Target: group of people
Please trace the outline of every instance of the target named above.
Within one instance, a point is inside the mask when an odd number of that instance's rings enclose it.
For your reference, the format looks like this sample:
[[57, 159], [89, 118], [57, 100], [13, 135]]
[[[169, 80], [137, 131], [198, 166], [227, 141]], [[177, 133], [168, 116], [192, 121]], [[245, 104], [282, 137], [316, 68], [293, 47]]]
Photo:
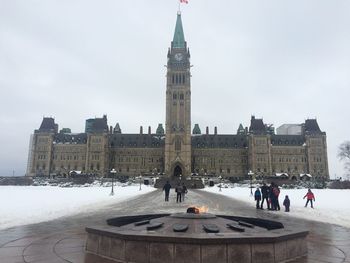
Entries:
[[[188, 191], [187, 188], [183, 182], [182, 185], [179, 182], [175, 188], [176, 196], [176, 200], [177, 204], [179, 201], [180, 203], [184, 201], [185, 199], [185, 195], [186, 195]], [[163, 190], [165, 193], [165, 202], [167, 202], [169, 201], [169, 197], [171, 186], [171, 185], [168, 180], [163, 188]]]
[[[256, 203], [256, 208], [259, 209], [263, 209], [264, 202], [266, 199], [266, 205], [268, 210], [280, 210], [280, 206], [279, 199], [280, 191], [279, 186], [272, 182], [268, 187], [265, 182], [261, 188], [261, 189], [257, 188], [255, 192], [254, 196]], [[312, 209], [313, 207], [313, 202], [315, 201], [315, 197], [310, 188], [304, 197], [304, 199], [307, 198], [307, 202], [306, 202], [305, 206], [306, 208], [308, 204], [310, 201], [311, 207]], [[290, 200], [288, 196], [289, 195], [285, 195], [285, 198], [283, 202], [283, 206], [285, 207], [285, 212], [290, 212]]]

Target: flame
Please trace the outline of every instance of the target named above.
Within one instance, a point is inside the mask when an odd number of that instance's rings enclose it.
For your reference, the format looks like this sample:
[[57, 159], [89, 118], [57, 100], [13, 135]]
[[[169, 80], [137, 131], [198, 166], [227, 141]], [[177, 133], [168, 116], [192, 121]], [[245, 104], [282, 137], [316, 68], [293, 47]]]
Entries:
[[209, 209], [207, 206], [202, 206], [198, 207], [198, 206], [197, 206], [192, 205], [188, 207], [193, 207], [195, 208], [195, 212], [196, 214], [203, 213], [207, 213]]
[[200, 206], [202, 207], [197, 207], [199, 211], [199, 213], [204, 213], [208, 212], [209, 208], [206, 206]]

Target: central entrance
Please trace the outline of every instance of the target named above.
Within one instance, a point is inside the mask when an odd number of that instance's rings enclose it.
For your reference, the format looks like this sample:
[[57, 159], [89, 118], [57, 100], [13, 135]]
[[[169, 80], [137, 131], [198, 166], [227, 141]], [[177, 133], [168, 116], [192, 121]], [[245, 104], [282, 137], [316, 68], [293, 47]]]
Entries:
[[180, 177], [178, 176], [182, 175], [182, 168], [178, 165], [176, 165], [174, 169], [174, 170], [173, 176], [176, 177]]

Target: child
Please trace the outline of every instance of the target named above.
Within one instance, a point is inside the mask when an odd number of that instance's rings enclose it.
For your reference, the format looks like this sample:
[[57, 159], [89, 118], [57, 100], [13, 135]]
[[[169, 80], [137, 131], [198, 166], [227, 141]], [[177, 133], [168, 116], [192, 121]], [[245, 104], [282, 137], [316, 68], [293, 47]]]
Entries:
[[308, 189], [308, 191], [304, 197], [303, 198], [304, 200], [306, 196], [307, 200], [307, 203], [306, 201], [305, 207], [307, 207], [307, 206], [310, 201], [311, 205], [311, 208], [313, 208], [313, 200], [315, 203], [315, 198], [313, 193], [312, 193], [311, 189]]
[[289, 207], [290, 209], [290, 200], [288, 196], [289, 195], [286, 195], [284, 200], [283, 204], [285, 207], [285, 212], [289, 212], [290, 211]]

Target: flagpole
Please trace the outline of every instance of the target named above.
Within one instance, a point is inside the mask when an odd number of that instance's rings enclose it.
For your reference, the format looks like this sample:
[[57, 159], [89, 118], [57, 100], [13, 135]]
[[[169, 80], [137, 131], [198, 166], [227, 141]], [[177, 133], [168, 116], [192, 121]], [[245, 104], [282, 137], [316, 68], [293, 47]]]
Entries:
[[181, 4], [180, 0], [178, 0], [178, 13], [182, 13], [181, 12], [180, 6]]

